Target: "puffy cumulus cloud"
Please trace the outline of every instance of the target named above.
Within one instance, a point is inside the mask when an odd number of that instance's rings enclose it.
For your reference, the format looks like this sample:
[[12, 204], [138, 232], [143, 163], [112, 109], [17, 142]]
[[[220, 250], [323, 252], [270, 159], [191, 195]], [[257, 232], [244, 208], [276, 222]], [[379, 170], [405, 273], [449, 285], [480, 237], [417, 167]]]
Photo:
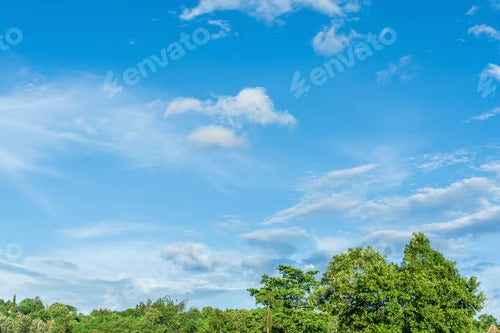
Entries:
[[390, 64], [387, 69], [377, 72], [377, 82], [381, 84], [389, 83], [393, 78], [397, 78], [401, 81], [405, 81], [410, 80], [416, 77], [418, 73], [419, 68], [413, 63], [413, 59], [411, 55], [406, 55], [401, 57], [397, 63]]
[[[22, 181], [27, 173], [37, 173], [52, 177], [65, 177], [69, 170], [58, 160], [80, 158], [83, 152], [86, 156], [105, 156], [129, 167], [140, 168], [182, 168], [186, 171], [208, 178], [215, 182], [240, 185], [244, 182], [251, 182], [253, 177], [260, 178], [265, 169], [265, 165], [251, 156], [223, 150], [213, 154], [200, 153], [200, 149], [186, 138], [186, 126], [165, 120], [164, 111], [168, 103], [158, 99], [152, 100], [148, 97], [127, 90], [111, 99], [103, 87], [105, 77], [86, 73], [73, 73], [55, 76], [34, 85], [31, 72], [25, 75], [4, 73], [12, 83], [12, 88], [0, 91], [0, 174], [7, 174], [14, 184], [32, 200], [49, 213], [53, 213], [56, 204], [31, 182]], [[207, 144], [207, 140], [224, 147], [242, 147], [246, 141], [244, 136], [221, 135], [221, 130], [198, 133], [191, 138], [199, 144]], [[267, 107], [264, 101], [257, 101], [254, 108]], [[270, 114], [283, 122], [286, 115]], [[296, 119], [288, 115], [289, 124]], [[260, 118], [263, 122], [274, 120]]]
[[313, 39], [312, 45], [316, 53], [325, 56], [332, 56], [340, 53], [350, 44], [353, 39], [362, 36], [352, 29], [347, 33], [341, 31], [342, 24], [333, 23], [329, 26], [325, 26]]
[[384, 230], [378, 230], [372, 232], [364, 238], [362, 244], [366, 246], [371, 245], [376, 249], [389, 256], [390, 260], [396, 260], [402, 257], [404, 246], [408, 243], [412, 236], [412, 232], [408, 231], [404, 231], [389, 229]]
[[[169, 295], [175, 298], [190, 300], [190, 304], [202, 307], [207, 305], [223, 307], [234, 306], [233, 299], [249, 301], [247, 287], [258, 284], [261, 274], [270, 272], [274, 267], [257, 266], [258, 256], [254, 257], [256, 266], [251, 267], [250, 260], [245, 260], [247, 253], [239, 253], [226, 250], [222, 253], [214, 252], [201, 243], [172, 243], [165, 246], [161, 243], [152, 242], [124, 241], [107, 239], [106, 242], [71, 242], [71, 244], [59, 244], [47, 254], [8, 259], [0, 258], [0, 283], [4, 292], [17, 294], [19, 298], [38, 296], [47, 304], [58, 301], [74, 305], [82, 312], [88, 312], [94, 308], [124, 309], [148, 298], [156, 298], [162, 295]], [[266, 259], [273, 259], [273, 263], [286, 262], [274, 256], [267, 255]], [[230, 299], [223, 299], [225, 294]], [[205, 297], [209, 293], [213, 297]]]
[[480, 24], [482, 25], [476, 25], [468, 29], [468, 33], [474, 35], [477, 39], [481, 36], [485, 36], [488, 38], [495, 40], [500, 40], [500, 33], [494, 28], [490, 26], [485, 24]]
[[171, 262], [179, 266], [186, 271], [207, 271], [211, 269], [214, 263], [213, 258], [210, 257], [208, 249], [204, 244], [191, 242], [186, 242], [184, 243], [175, 243], [167, 245], [162, 252], [162, 257], [166, 260]]
[[500, 176], [500, 161], [495, 161], [493, 162], [492, 162], [484, 164], [481, 166], [481, 170], [488, 172], [493, 172]]
[[199, 16], [217, 11], [235, 10], [247, 13], [249, 15], [268, 21], [272, 21], [285, 14], [292, 12], [301, 8], [308, 8], [329, 16], [341, 16], [348, 12], [354, 12], [359, 11], [360, 7], [359, 0], [282, 0], [278, 1], [272, 0], [200, 0], [197, 6], [193, 8], [184, 10], [180, 16], [183, 20], [190, 20]]
[[347, 235], [343, 237], [324, 236], [320, 237], [314, 237], [315, 245], [315, 250], [319, 253], [325, 254], [329, 258], [334, 255], [346, 250], [351, 247], [355, 246], [357, 241], [355, 239], [357, 238], [353, 235]]
[[296, 119], [286, 111], [277, 111], [273, 102], [267, 94], [266, 90], [260, 86], [256, 88], [246, 88], [242, 90], [235, 96], [219, 96], [215, 100], [211, 99], [203, 101], [189, 97], [179, 97], [170, 102], [165, 112], [166, 117], [177, 115], [189, 112], [194, 112], [206, 115], [233, 126], [240, 127], [244, 123], [260, 125], [273, 125], [292, 126], [296, 124]]
[[237, 149], [244, 148], [250, 146], [246, 139], [242, 137], [238, 137], [234, 131], [230, 129], [224, 127], [212, 125], [210, 126], [203, 126], [197, 129], [190, 134], [187, 138], [189, 141], [202, 148], [214, 148]]

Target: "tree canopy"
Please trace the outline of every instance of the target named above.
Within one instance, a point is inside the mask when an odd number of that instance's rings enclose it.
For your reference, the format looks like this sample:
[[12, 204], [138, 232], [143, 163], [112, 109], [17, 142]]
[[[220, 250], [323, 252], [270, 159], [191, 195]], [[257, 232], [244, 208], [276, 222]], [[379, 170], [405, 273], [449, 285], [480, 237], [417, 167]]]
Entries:
[[476, 278], [462, 276], [453, 262], [431, 247], [430, 241], [424, 234], [415, 234], [404, 250], [403, 258], [400, 264], [388, 262], [387, 258], [371, 247], [350, 249], [333, 257], [321, 277], [318, 270], [307, 271], [287, 265], [278, 265], [276, 275], [262, 275], [260, 288], [249, 288], [248, 292], [255, 300], [258, 307], [254, 309], [224, 310], [208, 307], [201, 309], [189, 309], [185, 301], [177, 302], [168, 297], [142, 302], [135, 307], [124, 311], [96, 310], [87, 315], [78, 313], [74, 307], [60, 303], [45, 306], [40, 298], [24, 299], [18, 305], [15, 297], [11, 300], [0, 300], [0, 333], [64, 333], [68, 332], [117, 333], [125, 332], [140, 333], [262, 333], [345, 333], [349, 332], [394, 333], [484, 333], [492, 325], [499, 325], [498, 320], [491, 315], [483, 314], [477, 316], [486, 297], [478, 291], [479, 283]]

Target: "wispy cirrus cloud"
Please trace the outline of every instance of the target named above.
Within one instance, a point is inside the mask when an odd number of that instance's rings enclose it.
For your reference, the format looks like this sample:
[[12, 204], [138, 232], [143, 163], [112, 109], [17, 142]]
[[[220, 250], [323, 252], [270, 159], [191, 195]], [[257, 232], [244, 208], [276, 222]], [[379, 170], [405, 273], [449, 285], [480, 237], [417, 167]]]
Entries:
[[[324, 185], [320, 186], [313, 185], [319, 180], [314, 180], [311, 185], [307, 184], [301, 187], [306, 191], [297, 204], [278, 212], [264, 220], [263, 224], [270, 224], [287, 222], [307, 217], [321, 215], [336, 216], [348, 221], [397, 221], [403, 219], [409, 221], [423, 219], [434, 216], [447, 216], [464, 213], [484, 207], [500, 198], [500, 187], [494, 179], [483, 177], [473, 177], [461, 179], [443, 187], [423, 187], [410, 194], [394, 196], [376, 194], [379, 186], [365, 179], [376, 179], [376, 175], [370, 172], [370, 168], [365, 168], [365, 174], [349, 173], [350, 178], [347, 186], [343, 186], [336, 178], [330, 179], [326, 176], [319, 178]], [[341, 174], [347, 171], [341, 169]]]
[[484, 36], [493, 40], [500, 40], [500, 34], [494, 27], [484, 24], [480, 24], [482, 25], [476, 25], [468, 29], [468, 33], [473, 35], [477, 38]]
[[138, 165], [170, 164], [185, 158], [187, 151], [182, 139], [170, 125], [162, 122], [161, 109], [156, 110], [145, 101], [131, 96], [110, 100], [100, 86], [101, 78], [87, 74], [55, 79], [48, 82], [38, 89], [4, 91], [0, 96], [0, 170], [13, 171], [43, 171], [53, 157], [64, 153], [70, 154], [74, 146], [83, 146], [96, 152], [106, 152], [125, 158]]
[[466, 15], [471, 16], [475, 15], [479, 9], [479, 7], [474, 5], [466, 12]]
[[390, 64], [387, 69], [377, 72], [377, 83], [384, 84], [391, 82], [395, 78], [401, 81], [407, 81], [412, 79], [416, 77], [420, 68], [413, 63], [413, 57], [410, 55], [406, 55], [401, 57], [397, 63]]
[[494, 117], [500, 114], [500, 107], [497, 107], [493, 109], [482, 113], [478, 115], [471, 117], [470, 120], [477, 121], [484, 121]]
[[476, 234], [488, 232], [489, 233], [500, 230], [500, 205], [492, 205], [472, 214], [464, 216], [454, 220], [446, 222], [428, 224], [422, 225], [422, 231], [430, 233], [436, 233], [457, 234], [462, 235], [468, 233], [472, 233]]
[[336, 0], [323, 0], [319, 1], [305, 0], [286, 0], [282, 1], [264, 0], [252, 0], [248, 1], [242, 0], [200, 0], [197, 6], [190, 9], [185, 9], [180, 16], [183, 20], [190, 20], [196, 17], [218, 11], [222, 11], [231, 10], [244, 12], [251, 16], [267, 21], [273, 21], [277, 18], [283, 15], [303, 8], [307, 8], [329, 16], [340, 15], [346, 12], [358, 11], [360, 6], [359, 1], [355, 0], [342, 1]]
[[268, 248], [281, 253], [289, 254], [295, 251], [300, 242], [304, 241], [310, 237], [309, 233], [304, 229], [296, 227], [290, 228], [263, 229], [240, 235], [242, 240], [252, 245], [262, 248]]
[[431, 171], [440, 168], [457, 164], [466, 163], [470, 162], [472, 157], [473, 153], [466, 149], [459, 149], [455, 151], [450, 153], [443, 153], [425, 154], [416, 166], [417, 168]]
[[77, 239], [88, 239], [103, 238], [141, 232], [151, 230], [152, 226], [144, 224], [125, 223], [117, 222], [100, 222], [100, 223], [77, 227], [66, 228], [59, 231], [60, 235], [66, 238]]

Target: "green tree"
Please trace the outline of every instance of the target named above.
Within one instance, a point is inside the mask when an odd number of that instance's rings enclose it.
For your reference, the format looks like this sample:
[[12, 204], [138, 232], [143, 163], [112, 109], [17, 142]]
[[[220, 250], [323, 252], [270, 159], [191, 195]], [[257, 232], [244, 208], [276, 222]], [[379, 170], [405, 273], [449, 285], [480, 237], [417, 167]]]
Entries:
[[294, 267], [283, 265], [279, 265], [277, 269], [281, 276], [275, 277], [271, 277], [267, 275], [263, 275], [261, 282], [262, 287], [260, 289], [252, 288], [248, 289], [251, 296], [255, 297], [256, 303], [266, 306], [266, 332], [291, 332], [296, 331], [301, 324], [305, 324], [310, 321], [304, 319], [314, 310], [309, 296], [318, 283], [315, 277], [319, 271], [310, 271], [306, 272]]
[[44, 306], [40, 298], [37, 297], [33, 299], [28, 298], [23, 300], [22, 300], [18, 306], [18, 310], [22, 313], [26, 315], [38, 312], [44, 310]]
[[489, 314], [481, 314], [477, 319], [475, 322], [476, 332], [484, 333], [484, 332], [488, 331], [488, 330], [491, 325], [495, 325], [498, 326], [499, 322], [493, 315]]
[[386, 258], [372, 248], [364, 248], [349, 249], [347, 253], [334, 256], [327, 269], [315, 294], [315, 298], [319, 308], [330, 314], [338, 327], [338, 332], [388, 332], [400, 333], [402, 326], [402, 310], [399, 304], [399, 292], [397, 288], [398, 280], [398, 273], [396, 265], [387, 263]]
[[400, 288], [403, 292], [401, 303], [403, 308], [404, 322], [403, 333], [446, 333], [450, 332], [457, 333], [468, 333], [474, 331], [474, 317], [481, 308], [485, 299], [483, 294], [478, 291], [479, 284], [475, 277], [467, 278], [460, 276], [455, 263], [446, 259], [442, 254], [431, 247], [430, 241], [423, 233], [414, 234], [412, 239], [405, 249], [403, 261], [400, 268], [401, 276], [401, 283]]

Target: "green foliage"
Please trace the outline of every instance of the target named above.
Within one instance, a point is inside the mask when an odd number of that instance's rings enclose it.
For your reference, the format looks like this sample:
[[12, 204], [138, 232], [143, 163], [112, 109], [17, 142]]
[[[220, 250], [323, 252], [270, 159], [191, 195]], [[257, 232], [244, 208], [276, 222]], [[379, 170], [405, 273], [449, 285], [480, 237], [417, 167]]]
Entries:
[[497, 320], [493, 315], [487, 314], [481, 314], [474, 323], [475, 327], [475, 333], [482, 333], [487, 332], [491, 325], [496, 325], [497, 327], [500, 326], [500, 321]]
[[319, 271], [311, 271], [305, 272], [297, 268], [280, 264], [277, 269], [281, 276], [273, 277], [266, 275], [262, 277], [261, 283], [263, 287], [259, 289], [252, 288], [248, 289], [251, 296], [255, 297], [256, 303], [263, 305], [267, 308], [266, 315], [266, 327], [269, 331], [276, 332], [328, 332], [333, 329], [326, 314], [315, 312], [310, 297], [311, 293], [318, 284], [318, 282], [315, 277]]
[[398, 281], [398, 272], [396, 266], [388, 263], [384, 257], [370, 247], [366, 249], [360, 248], [350, 249], [347, 253], [335, 256], [330, 263], [315, 294], [318, 307], [336, 319], [338, 323], [338, 332], [401, 332], [402, 322], [402, 310], [399, 303], [400, 293], [397, 287]]
[[454, 262], [445, 259], [442, 254], [431, 247], [429, 239], [424, 234], [415, 234], [413, 238], [405, 248], [403, 261], [400, 268], [401, 276], [401, 289], [403, 293], [402, 303], [404, 315], [404, 325], [403, 332], [441, 333], [440, 332], [468, 333], [474, 330], [474, 317], [481, 309], [485, 298], [483, 294], [478, 291], [479, 284], [475, 277], [467, 278], [460, 276]]
[[247, 289], [261, 307], [249, 310], [224, 310], [208, 307], [201, 309], [188, 309], [185, 301], [176, 302], [167, 297], [152, 301], [141, 302], [134, 308], [120, 312], [105, 309], [95, 310], [88, 315], [78, 314], [74, 307], [56, 302], [46, 308], [39, 298], [25, 299], [18, 304], [15, 297], [7, 301], [0, 300], [0, 333], [226, 333], [345, 333], [349, 332], [384, 333], [485, 333], [491, 324], [498, 324], [497, 319], [490, 315], [481, 315], [474, 320], [484, 301], [484, 297], [478, 290], [479, 284], [475, 278], [466, 278], [460, 275], [455, 264], [431, 247], [429, 239], [422, 234], [416, 234], [405, 248], [403, 262], [399, 265], [389, 263], [385, 257], [370, 247], [352, 249], [333, 257], [320, 281], [316, 279], [317, 271], [305, 272], [298, 268], [284, 265], [278, 266], [276, 276], [263, 275], [260, 288]]
[[44, 310], [45, 308], [41, 300], [37, 297], [33, 299], [25, 299], [19, 304], [18, 309], [20, 312], [26, 315], [33, 314]]

